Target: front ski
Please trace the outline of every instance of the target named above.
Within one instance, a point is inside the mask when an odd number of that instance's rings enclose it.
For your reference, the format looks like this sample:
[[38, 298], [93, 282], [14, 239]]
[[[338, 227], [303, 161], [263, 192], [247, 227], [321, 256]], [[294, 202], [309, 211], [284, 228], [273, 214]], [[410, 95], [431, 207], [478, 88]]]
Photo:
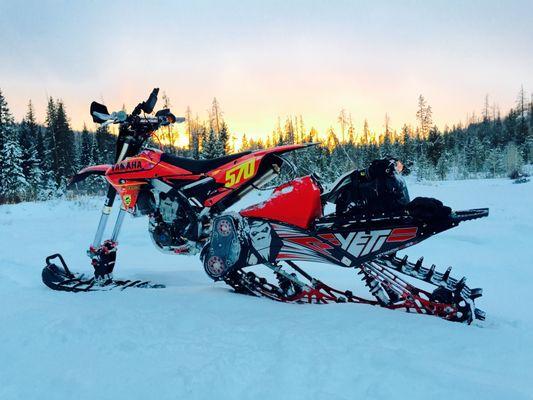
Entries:
[[[46, 265], [43, 269], [42, 274], [42, 280], [45, 285], [50, 288], [57, 291], [76, 292], [109, 291], [117, 289], [122, 290], [130, 288], [164, 288], [165, 286], [161, 284], [155, 284], [148, 281], [134, 280], [116, 280], [111, 278], [103, 279], [96, 279], [85, 274], [71, 272], [63, 258], [60, 254], [54, 254], [46, 258]], [[59, 258], [60, 266], [51, 261]]]

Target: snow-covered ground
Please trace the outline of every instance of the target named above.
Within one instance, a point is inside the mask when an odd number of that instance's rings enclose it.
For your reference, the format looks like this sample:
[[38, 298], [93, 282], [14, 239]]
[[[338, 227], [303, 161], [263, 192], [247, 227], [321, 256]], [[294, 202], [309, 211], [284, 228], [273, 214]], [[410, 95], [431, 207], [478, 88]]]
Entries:
[[[234, 294], [223, 284], [210, 282], [197, 258], [165, 255], [155, 250], [147, 236], [145, 219], [127, 219], [121, 239], [116, 277], [147, 279], [168, 285], [166, 289], [72, 294], [51, 291], [41, 284], [40, 275], [45, 255], [60, 251], [75, 270], [90, 271], [85, 252], [96, 227], [99, 211], [96, 201], [34, 203], [0, 206], [0, 399], [350, 399], [533, 399], [533, 314], [531, 310], [533, 273], [533, 183], [516, 185], [507, 180], [479, 180], [410, 185], [411, 195], [435, 196], [456, 209], [490, 207], [490, 218], [465, 223], [406, 251], [413, 258], [424, 254], [426, 261], [444, 267], [452, 265], [456, 274], [465, 274], [471, 287], [484, 287], [484, 295], [476, 304], [487, 312], [487, 322], [470, 326], [418, 315], [354, 304], [314, 305], [290, 305]], [[343, 281], [346, 289], [357, 280], [354, 272], [327, 265], [311, 266], [324, 280]]]

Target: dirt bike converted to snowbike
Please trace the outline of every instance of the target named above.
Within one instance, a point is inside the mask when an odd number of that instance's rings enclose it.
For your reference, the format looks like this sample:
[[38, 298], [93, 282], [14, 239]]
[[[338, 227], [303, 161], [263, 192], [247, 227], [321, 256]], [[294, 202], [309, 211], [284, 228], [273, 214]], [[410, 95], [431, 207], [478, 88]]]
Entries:
[[[91, 175], [103, 175], [109, 183], [105, 202], [96, 234], [88, 252], [94, 268], [94, 279], [70, 272], [62, 257], [56, 254], [47, 258], [47, 267], [43, 272], [43, 282], [53, 289], [71, 291], [91, 290], [95, 285], [112, 287], [151, 286], [148, 282], [128, 281], [113, 281], [112, 274], [116, 258], [117, 240], [126, 212], [136, 216], [149, 216], [149, 233], [153, 242], [158, 249], [169, 254], [196, 254], [208, 237], [212, 216], [223, 211], [254, 189], [264, 184], [276, 176], [285, 162], [281, 155], [302, 148], [307, 145], [287, 145], [265, 150], [243, 152], [209, 160], [198, 160], [177, 156], [146, 147], [147, 140], [160, 128], [176, 122], [183, 122], [185, 118], [177, 118], [167, 109], [160, 110], [153, 116], [146, 116], [153, 112], [157, 99], [158, 89], [154, 89], [147, 100], [138, 104], [129, 116], [123, 111], [110, 113], [105, 105], [93, 102], [90, 108], [93, 121], [102, 125], [119, 124], [119, 132], [116, 145], [115, 165], [88, 166], [73, 177], [70, 184], [74, 185]], [[104, 231], [117, 193], [121, 200], [121, 207], [110, 239], [102, 242]], [[60, 259], [63, 269], [51, 263], [54, 258]]]
[[[225, 209], [254, 187], [273, 176], [284, 161], [279, 155], [303, 146], [284, 146], [252, 153], [248, 152], [208, 161], [194, 161], [143, 148], [144, 143], [156, 128], [177, 121], [169, 110], [161, 110], [153, 117], [141, 117], [140, 112], [152, 113], [155, 104], [157, 89], [147, 101], [138, 105], [130, 116], [119, 113], [110, 114], [104, 106], [93, 102], [90, 110], [96, 122], [121, 124], [115, 165], [89, 167], [79, 173], [72, 181], [78, 181], [91, 174], [105, 175], [110, 185], [95, 239], [89, 251], [96, 276], [89, 278], [71, 272], [59, 254], [48, 257], [42, 273], [43, 282], [53, 289], [73, 292], [135, 287], [162, 287], [148, 282], [113, 280], [111, 276], [116, 256], [116, 241], [125, 213], [150, 216], [150, 235], [159, 249], [178, 254], [190, 254], [202, 247], [200, 255], [206, 272], [215, 281], [222, 280], [238, 292], [288, 302], [326, 303], [333, 302], [362, 303], [438, 316], [447, 320], [470, 323], [475, 319], [483, 320], [486, 314], [474, 306], [474, 300], [482, 296], [482, 290], [468, 288], [465, 278], [457, 279], [451, 276], [451, 268], [439, 273], [435, 266], [425, 267], [421, 259], [413, 263], [397, 256], [396, 252], [458, 225], [460, 222], [489, 216], [486, 208], [454, 212], [436, 199], [418, 198], [411, 201], [401, 173], [404, 165], [392, 158], [373, 161], [367, 169], [351, 171], [340, 177], [329, 190], [325, 191], [316, 175], [299, 178], [277, 187], [269, 200], [236, 213], [223, 213]], [[298, 260], [327, 263], [357, 270], [374, 299], [366, 299], [346, 290], [338, 290], [314, 278], [297, 265]], [[116, 193], [121, 196], [122, 204], [111, 239], [100, 243]], [[277, 282], [258, 276], [253, 267], [262, 264], [269, 268]], [[324, 215], [325, 203], [335, 204], [335, 212]], [[426, 288], [415, 287], [414, 281], [422, 281]], [[62, 265], [51, 263], [57, 257]]]
[[[214, 218], [210, 241], [204, 248], [201, 255], [206, 273], [216, 281], [221, 279], [240, 293], [265, 297], [284, 302], [300, 302], [317, 303], [340, 302], [362, 303], [438, 316], [448, 320], [470, 323], [475, 319], [485, 320], [485, 313], [475, 307], [474, 300], [482, 295], [482, 290], [467, 287], [464, 279], [451, 278], [451, 267], [444, 272], [437, 272], [434, 264], [428, 268], [422, 265], [422, 258], [414, 263], [395, 255], [398, 250], [414, 245], [436, 234], [456, 226], [461, 222], [487, 216], [488, 208], [453, 212], [436, 199], [417, 198], [410, 202], [405, 182], [400, 175], [403, 165], [395, 159], [375, 160], [366, 170], [349, 172], [340, 178], [329, 190], [325, 192], [316, 176], [308, 176], [294, 180], [277, 188], [269, 200], [236, 213], [223, 214]], [[356, 295], [352, 292], [337, 290], [314, 278], [297, 265], [297, 260], [332, 264], [357, 270], [374, 299], [370, 300]], [[263, 263], [271, 270], [277, 281], [258, 276], [250, 267]], [[323, 209], [327, 202], [335, 203], [335, 212], [324, 216]], [[410, 281], [422, 280], [428, 289], [418, 288]]]

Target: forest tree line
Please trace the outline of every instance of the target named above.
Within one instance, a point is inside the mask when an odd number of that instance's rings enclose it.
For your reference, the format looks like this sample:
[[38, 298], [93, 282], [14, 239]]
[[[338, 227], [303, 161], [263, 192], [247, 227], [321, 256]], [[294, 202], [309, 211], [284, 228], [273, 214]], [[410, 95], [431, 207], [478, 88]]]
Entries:
[[[302, 117], [288, 117], [282, 124], [279, 118], [276, 128], [264, 139], [252, 139], [244, 135], [239, 150], [251, 150], [285, 144], [302, 143], [319, 143], [290, 156], [300, 174], [317, 173], [330, 183], [341, 174], [353, 168], [364, 168], [373, 159], [392, 155], [411, 165], [418, 179], [457, 179], [514, 176], [520, 175], [523, 164], [533, 164], [533, 101], [529, 100], [521, 88], [514, 107], [502, 116], [496, 106], [490, 106], [487, 96], [481, 117], [472, 116], [465, 125], [459, 124], [439, 130], [433, 123], [431, 107], [423, 96], [418, 97], [417, 123], [414, 127], [406, 124], [398, 131], [392, 129], [386, 114], [382, 132], [371, 132], [366, 119], [361, 130], [354, 127], [350, 114], [343, 110], [339, 113], [335, 130], [332, 126], [323, 136], [313, 127], [307, 129]], [[45, 200], [66, 195], [68, 181], [75, 172], [89, 165], [112, 163], [115, 152], [115, 137], [106, 126], [90, 131], [86, 126], [80, 131], [72, 130], [63, 101], [52, 98], [48, 99], [44, 124], [39, 124], [36, 120], [34, 108], [30, 100], [25, 117], [19, 122], [14, 120], [6, 99], [0, 90], [0, 204], [36, 200]], [[202, 120], [187, 108], [185, 132], [180, 134], [174, 127], [162, 127], [148, 145], [173, 153], [197, 159], [208, 159], [221, 156], [235, 151], [235, 139], [230, 132], [218, 102], [214, 98], [207, 120]], [[94, 177], [77, 186], [86, 194], [101, 193], [105, 186], [104, 179]], [[179, 134], [187, 136], [188, 145], [184, 147], [175, 146]], [[163, 96], [164, 106], [171, 106], [168, 97]]]

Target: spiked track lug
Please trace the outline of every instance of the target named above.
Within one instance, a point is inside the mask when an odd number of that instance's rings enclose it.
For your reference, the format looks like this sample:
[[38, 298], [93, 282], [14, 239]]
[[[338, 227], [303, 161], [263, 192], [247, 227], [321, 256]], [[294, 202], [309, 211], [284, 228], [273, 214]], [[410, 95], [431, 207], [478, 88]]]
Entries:
[[447, 281], [450, 275], [452, 268], [450, 267], [449, 266], [443, 275], [442, 278], [443, 281]]

